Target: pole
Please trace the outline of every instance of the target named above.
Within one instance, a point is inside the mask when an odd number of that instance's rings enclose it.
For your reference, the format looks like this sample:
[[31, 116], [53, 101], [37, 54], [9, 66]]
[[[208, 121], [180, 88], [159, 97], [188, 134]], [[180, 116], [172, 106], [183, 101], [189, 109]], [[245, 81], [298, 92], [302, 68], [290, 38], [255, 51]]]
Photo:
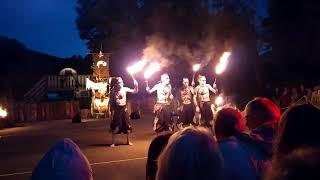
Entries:
[[191, 84], [194, 88], [195, 84], [195, 72], [193, 72], [193, 75]]

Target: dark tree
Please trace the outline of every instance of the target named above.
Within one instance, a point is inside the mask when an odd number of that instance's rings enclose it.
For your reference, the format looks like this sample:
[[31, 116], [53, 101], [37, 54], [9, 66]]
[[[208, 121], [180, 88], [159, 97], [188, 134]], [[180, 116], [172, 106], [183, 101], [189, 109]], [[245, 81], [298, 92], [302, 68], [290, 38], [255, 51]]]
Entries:
[[278, 62], [281, 67], [281, 71], [279, 74], [279, 78], [286, 81], [303, 81], [308, 80], [318, 81], [320, 77], [318, 72], [320, 67], [320, 48], [319, 44], [320, 36], [320, 24], [318, 23], [320, 16], [319, 10], [320, 6], [320, 1], [310, 1], [312, 0], [299, 1], [295, 0], [291, 1], [286, 0], [282, 1], [271, 0], [271, 12], [273, 23], [273, 55], [274, 61]]
[[[214, 67], [222, 53], [227, 50], [232, 51], [233, 59], [228, 69], [229, 73], [226, 72], [220, 80], [226, 80], [226, 89], [233, 92], [239, 90], [239, 87], [251, 86], [256, 87], [257, 83], [262, 81], [257, 62], [259, 58], [257, 50], [257, 46], [258, 35], [255, 29], [254, 23], [255, 15], [255, 5], [253, 0], [210, 1], [206, 0], [191, 0], [187, 1], [181, 0], [141, 0], [137, 1], [131, 0], [122, 0], [118, 1], [106, 0], [78, 0], [78, 14], [77, 25], [82, 39], [87, 40], [89, 48], [93, 51], [99, 50], [101, 42], [103, 45], [103, 50], [107, 52], [112, 52], [112, 71], [117, 72], [123, 72], [123, 66], [128, 65], [130, 61], [134, 61], [134, 58], [144, 57], [161, 59], [167, 67], [167, 71], [171, 72], [179, 80], [183, 74], [189, 73], [190, 66], [194, 63], [199, 61], [207, 65], [202, 72], [213, 78]], [[181, 70], [182, 72], [176, 73], [177, 66], [187, 67]]]

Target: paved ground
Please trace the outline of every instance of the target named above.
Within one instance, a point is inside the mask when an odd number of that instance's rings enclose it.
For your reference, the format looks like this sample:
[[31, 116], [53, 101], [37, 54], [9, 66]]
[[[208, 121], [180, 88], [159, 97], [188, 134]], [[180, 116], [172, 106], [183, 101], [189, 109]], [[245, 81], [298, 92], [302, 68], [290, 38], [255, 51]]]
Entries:
[[[2, 136], [0, 140], [0, 180], [16, 180], [29, 179], [32, 170], [45, 153], [54, 143], [63, 138], [70, 138], [78, 144], [91, 163], [95, 180], [103, 180], [108, 179], [113, 180], [136, 179], [145, 179], [145, 166], [148, 146], [155, 135], [152, 130], [152, 120], [151, 115], [144, 115], [142, 119], [132, 120], [134, 131], [132, 138], [133, 146], [121, 145], [112, 148], [108, 147], [111, 141], [111, 135], [108, 131], [110, 120], [96, 119], [85, 120], [79, 124], [72, 124], [70, 120], [60, 120], [43, 122], [25, 125], [18, 127], [0, 130], [0, 136]], [[127, 141], [124, 135], [116, 139], [117, 143], [123, 144]]]

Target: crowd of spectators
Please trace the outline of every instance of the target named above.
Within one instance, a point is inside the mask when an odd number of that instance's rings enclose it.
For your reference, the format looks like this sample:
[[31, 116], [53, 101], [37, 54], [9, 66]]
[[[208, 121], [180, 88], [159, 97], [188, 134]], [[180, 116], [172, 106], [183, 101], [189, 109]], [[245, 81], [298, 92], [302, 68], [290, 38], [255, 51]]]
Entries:
[[266, 98], [257, 97], [248, 102], [243, 112], [233, 107], [224, 107], [215, 113], [214, 122], [214, 131], [191, 125], [173, 134], [161, 134], [154, 139], [151, 143], [148, 154], [146, 180], [160, 180], [164, 179], [171, 180], [175, 180], [182, 179], [187, 180], [204, 179], [227, 180], [275, 180], [320, 179], [320, 160], [319, 156], [320, 148], [320, 140], [316, 134], [318, 128], [320, 124], [320, 110], [315, 106], [311, 104], [311, 100], [301, 104], [294, 104], [286, 108], [282, 115], [280, 109], [277, 104], [270, 99]]
[[[320, 179], [320, 140], [316, 134], [320, 125], [320, 109], [311, 103], [316, 101], [320, 93], [318, 85], [308, 98], [308, 93], [299, 94], [297, 90], [292, 90], [290, 96], [290, 104], [306, 95], [307, 101], [302, 104], [283, 105], [288, 106], [282, 114], [278, 105], [272, 99], [257, 97], [248, 102], [243, 112], [235, 107], [225, 106], [214, 114], [214, 130], [203, 127], [191, 125], [175, 132], [164, 132], [158, 135], [150, 144], [146, 166], [146, 180], [198, 180], [275, 180]], [[71, 139], [65, 139], [53, 146], [43, 157], [33, 171], [31, 179], [66, 179], [93, 180], [92, 170], [89, 162], [78, 146]], [[280, 105], [289, 91], [285, 88], [283, 94], [276, 99]]]
[[291, 105], [297, 103], [299, 103], [299, 101], [308, 101], [315, 105], [315, 106], [320, 107], [320, 85], [318, 85], [311, 87], [305, 87], [302, 83], [300, 86], [296, 87], [280, 87], [282, 88], [276, 87], [274, 90], [271, 94], [269, 98], [273, 98], [272, 99], [281, 109], [285, 109], [289, 107]]

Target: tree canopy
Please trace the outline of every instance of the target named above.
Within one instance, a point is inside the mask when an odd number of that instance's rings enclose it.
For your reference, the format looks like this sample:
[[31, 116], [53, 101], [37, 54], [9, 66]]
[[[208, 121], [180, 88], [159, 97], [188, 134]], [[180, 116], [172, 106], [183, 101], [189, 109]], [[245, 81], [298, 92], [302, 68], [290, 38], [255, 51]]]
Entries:
[[121, 0], [117, 1], [109, 0], [77, 0], [77, 11], [78, 13], [77, 24], [81, 38], [87, 41], [87, 45], [91, 51], [98, 51], [101, 43], [105, 52], [111, 52], [118, 63], [112, 67], [119, 73], [118, 67], [127, 64], [135, 58], [139, 58], [143, 57], [149, 60], [156, 59], [160, 59], [162, 64], [170, 69], [176, 69], [176, 66], [190, 67], [191, 64], [200, 62], [207, 65], [208, 69], [212, 71], [213, 67], [217, 60], [221, 55], [223, 51], [232, 51], [237, 60], [233, 62], [233, 67], [239, 66], [243, 68], [229, 68], [240, 74], [256, 74], [251, 70], [256, 67], [255, 62], [258, 58], [257, 53], [257, 41], [260, 37], [255, 28], [255, 18], [256, 6], [253, 0], [230, 0], [226, 1], [206, 0], [135, 0]]

